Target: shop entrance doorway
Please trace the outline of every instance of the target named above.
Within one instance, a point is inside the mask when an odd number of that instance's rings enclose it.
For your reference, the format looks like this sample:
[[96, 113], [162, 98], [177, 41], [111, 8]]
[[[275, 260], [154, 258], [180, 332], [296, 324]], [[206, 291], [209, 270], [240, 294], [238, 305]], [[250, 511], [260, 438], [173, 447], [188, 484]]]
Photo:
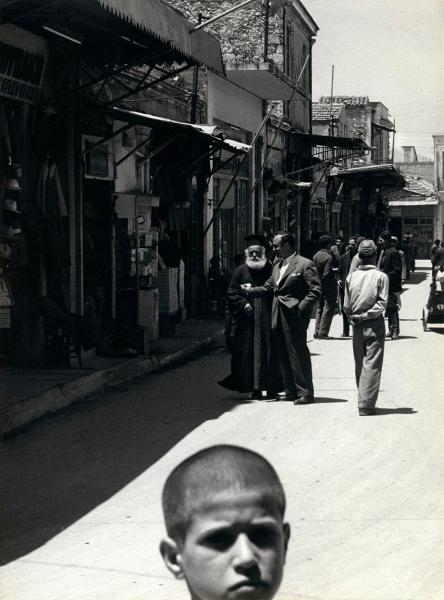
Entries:
[[112, 319], [113, 313], [113, 215], [112, 182], [86, 179], [84, 187], [83, 214], [83, 239], [84, 291], [85, 313], [94, 313], [94, 320], [101, 322]]

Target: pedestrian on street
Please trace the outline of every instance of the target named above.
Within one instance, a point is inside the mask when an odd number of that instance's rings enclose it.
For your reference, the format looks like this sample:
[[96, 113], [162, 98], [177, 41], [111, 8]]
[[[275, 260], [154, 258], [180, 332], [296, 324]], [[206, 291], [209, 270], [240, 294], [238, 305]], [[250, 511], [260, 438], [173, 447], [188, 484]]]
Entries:
[[433, 259], [436, 253], [439, 249], [441, 246], [441, 240], [437, 239], [436, 239], [430, 249], [430, 258], [433, 265]]
[[276, 354], [273, 350], [271, 328], [271, 310], [272, 300], [271, 296], [264, 296], [247, 299], [241, 286], [252, 287], [262, 286], [271, 276], [272, 266], [266, 257], [266, 241], [263, 235], [251, 235], [246, 238], [245, 262], [234, 270], [231, 282], [227, 292], [227, 298], [231, 313], [234, 317], [235, 329], [233, 335], [231, 365], [231, 371], [229, 375], [218, 383], [224, 388], [242, 393], [250, 392], [253, 399], [266, 399], [269, 394], [277, 393], [279, 386], [279, 373]]
[[349, 238], [346, 252], [340, 256], [338, 275], [338, 299], [343, 321], [343, 329], [341, 337], [349, 337], [350, 333], [350, 326], [348, 316], [344, 309], [345, 282], [350, 270], [351, 263], [353, 258], [357, 253], [357, 247], [355, 238]]
[[401, 259], [401, 282], [402, 284], [406, 281], [407, 277], [407, 262], [405, 254], [403, 250], [400, 246], [398, 237], [396, 236], [391, 236], [392, 245], [397, 249], [400, 255]]
[[236, 599], [272, 600], [281, 585], [291, 526], [284, 521], [286, 502], [285, 493], [276, 471], [266, 459], [257, 453], [242, 447], [227, 445], [219, 445], [203, 449], [180, 463], [167, 478], [162, 494], [162, 505], [167, 535], [160, 543], [160, 552], [169, 571], [178, 579], [184, 579], [192, 600], [216, 600]]
[[402, 284], [401, 280], [402, 270], [402, 265], [400, 253], [394, 246], [390, 232], [386, 231], [381, 234], [379, 241], [381, 249], [378, 261], [378, 267], [389, 277], [389, 298], [386, 312], [389, 330], [388, 336], [393, 340], [398, 339], [400, 334], [399, 315], [398, 295], [402, 290]]
[[389, 278], [376, 267], [376, 244], [371, 240], [364, 240], [360, 245], [358, 251], [362, 262], [356, 271], [347, 276], [345, 288], [344, 309], [353, 327], [353, 351], [355, 363], [355, 374], [358, 391], [358, 407], [360, 416], [374, 415], [376, 411], [375, 407], [379, 392], [384, 353], [385, 335], [384, 312], [387, 308], [389, 293]]
[[321, 248], [313, 257], [313, 262], [315, 263], [321, 284], [321, 294], [316, 315], [314, 338], [319, 339], [329, 339], [329, 333], [336, 306], [337, 290], [336, 278], [333, 268], [334, 257], [330, 251], [331, 241], [330, 236], [322, 235], [319, 240]]
[[279, 260], [275, 262], [272, 275], [263, 286], [251, 288], [245, 291], [247, 298], [268, 294], [273, 296], [272, 313], [272, 328], [278, 355], [279, 364], [284, 390], [276, 395], [275, 400], [293, 400], [295, 404], [307, 404], [314, 401], [314, 395], [311, 359], [307, 344], [307, 331], [313, 308], [321, 293], [321, 287], [315, 264], [297, 253], [294, 236], [287, 232], [278, 232], [273, 239], [273, 248]]
[[[360, 265], [361, 263], [361, 259], [359, 258], [359, 254], [360, 253], [356, 252], [352, 259], [349, 271], [349, 273], [353, 273]], [[360, 243], [366, 238], [362, 236], [357, 236], [356, 239], [356, 247], [359, 248]]]
[[337, 236], [335, 244], [331, 246], [330, 251], [333, 257], [333, 268], [336, 269], [339, 267], [339, 260], [341, 255], [343, 255], [346, 250], [346, 246], [342, 237], [341, 236]]
[[208, 285], [210, 297], [211, 300], [216, 313], [221, 316], [224, 314], [225, 308], [225, 296], [227, 289], [227, 273], [223, 270], [220, 257], [216, 255], [210, 259], [210, 266], [208, 272]]

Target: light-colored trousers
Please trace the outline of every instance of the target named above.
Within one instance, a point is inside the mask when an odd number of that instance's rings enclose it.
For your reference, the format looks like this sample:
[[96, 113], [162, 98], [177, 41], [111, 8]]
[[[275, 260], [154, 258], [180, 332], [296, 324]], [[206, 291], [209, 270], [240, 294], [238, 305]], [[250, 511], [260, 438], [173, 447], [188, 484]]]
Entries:
[[353, 327], [353, 349], [355, 364], [355, 370], [356, 382], [358, 389], [358, 408], [374, 408], [379, 394], [380, 382], [383, 362], [385, 338], [385, 324], [383, 316], [378, 317], [379, 318], [364, 321], [358, 324]]

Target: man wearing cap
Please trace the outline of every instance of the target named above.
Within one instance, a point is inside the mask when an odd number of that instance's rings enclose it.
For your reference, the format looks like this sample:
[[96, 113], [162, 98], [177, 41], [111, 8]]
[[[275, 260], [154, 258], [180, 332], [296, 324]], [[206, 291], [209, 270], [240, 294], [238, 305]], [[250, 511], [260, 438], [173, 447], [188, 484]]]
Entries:
[[266, 257], [266, 249], [267, 243], [265, 237], [261, 235], [251, 235], [246, 237], [245, 262], [234, 270], [230, 285], [227, 292], [227, 297], [231, 313], [235, 321], [234, 338], [231, 345], [232, 349], [231, 372], [226, 378], [218, 382], [222, 387], [241, 393], [251, 392], [253, 399], [264, 399], [278, 390], [279, 380], [276, 353], [272, 351], [271, 328], [271, 298], [266, 296], [247, 299], [243, 289], [262, 286], [270, 276], [272, 271], [272, 266]]
[[265, 295], [273, 296], [272, 313], [272, 328], [278, 354], [279, 364], [284, 390], [276, 395], [276, 400], [293, 400], [295, 404], [307, 404], [314, 401], [311, 359], [307, 344], [307, 330], [313, 308], [321, 293], [320, 283], [315, 263], [297, 254], [294, 236], [287, 232], [278, 232], [273, 239], [273, 247], [277, 256], [271, 277], [261, 286], [244, 289], [247, 299]]
[[386, 314], [388, 322], [389, 332], [388, 336], [393, 340], [398, 339], [400, 331], [399, 320], [398, 294], [402, 291], [402, 283], [401, 279], [402, 273], [402, 263], [400, 254], [394, 245], [390, 232], [386, 231], [381, 234], [380, 239], [381, 252], [378, 261], [378, 267], [389, 277], [389, 296]]
[[358, 269], [348, 275], [345, 286], [344, 309], [353, 327], [353, 351], [355, 363], [355, 373], [358, 390], [358, 407], [360, 416], [374, 415], [376, 411], [375, 407], [379, 392], [384, 352], [385, 336], [385, 329], [384, 312], [388, 304], [389, 288], [389, 278], [376, 267], [376, 244], [371, 240], [363, 240], [359, 246], [358, 253], [361, 259], [361, 264]]
[[314, 336], [317, 339], [329, 339], [329, 332], [336, 305], [337, 289], [335, 274], [333, 270], [333, 264], [334, 258], [330, 250], [331, 244], [331, 238], [327, 235], [322, 235], [319, 240], [321, 248], [313, 257], [313, 261], [316, 266], [321, 284], [321, 294], [317, 311], [316, 316]]

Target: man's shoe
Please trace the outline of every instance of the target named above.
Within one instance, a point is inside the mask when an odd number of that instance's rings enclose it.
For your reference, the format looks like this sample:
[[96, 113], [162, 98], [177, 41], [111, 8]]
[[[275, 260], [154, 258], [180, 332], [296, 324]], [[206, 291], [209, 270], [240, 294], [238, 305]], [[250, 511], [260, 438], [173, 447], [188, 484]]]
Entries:
[[302, 397], [298, 397], [294, 400], [294, 404], [297, 405], [302, 405], [309, 404], [314, 402], [314, 397], [310, 396], [300, 396]]
[[391, 337], [392, 340], [396, 340], [399, 339], [399, 334], [396, 332], [394, 332]]
[[322, 334], [318, 334], [318, 339], [324, 340], [328, 340], [333, 339], [331, 336]]
[[359, 408], [359, 416], [372, 416], [376, 414], [376, 409], [374, 408]]
[[314, 339], [318, 339], [319, 335], [318, 333], [314, 333], [313, 336]]
[[341, 337], [345, 338], [346, 337], [350, 337], [350, 336], [349, 332], [343, 332], [341, 335]]
[[271, 401], [290, 401], [294, 399], [294, 397], [292, 394], [285, 392], [279, 392], [274, 399], [268, 400]]

